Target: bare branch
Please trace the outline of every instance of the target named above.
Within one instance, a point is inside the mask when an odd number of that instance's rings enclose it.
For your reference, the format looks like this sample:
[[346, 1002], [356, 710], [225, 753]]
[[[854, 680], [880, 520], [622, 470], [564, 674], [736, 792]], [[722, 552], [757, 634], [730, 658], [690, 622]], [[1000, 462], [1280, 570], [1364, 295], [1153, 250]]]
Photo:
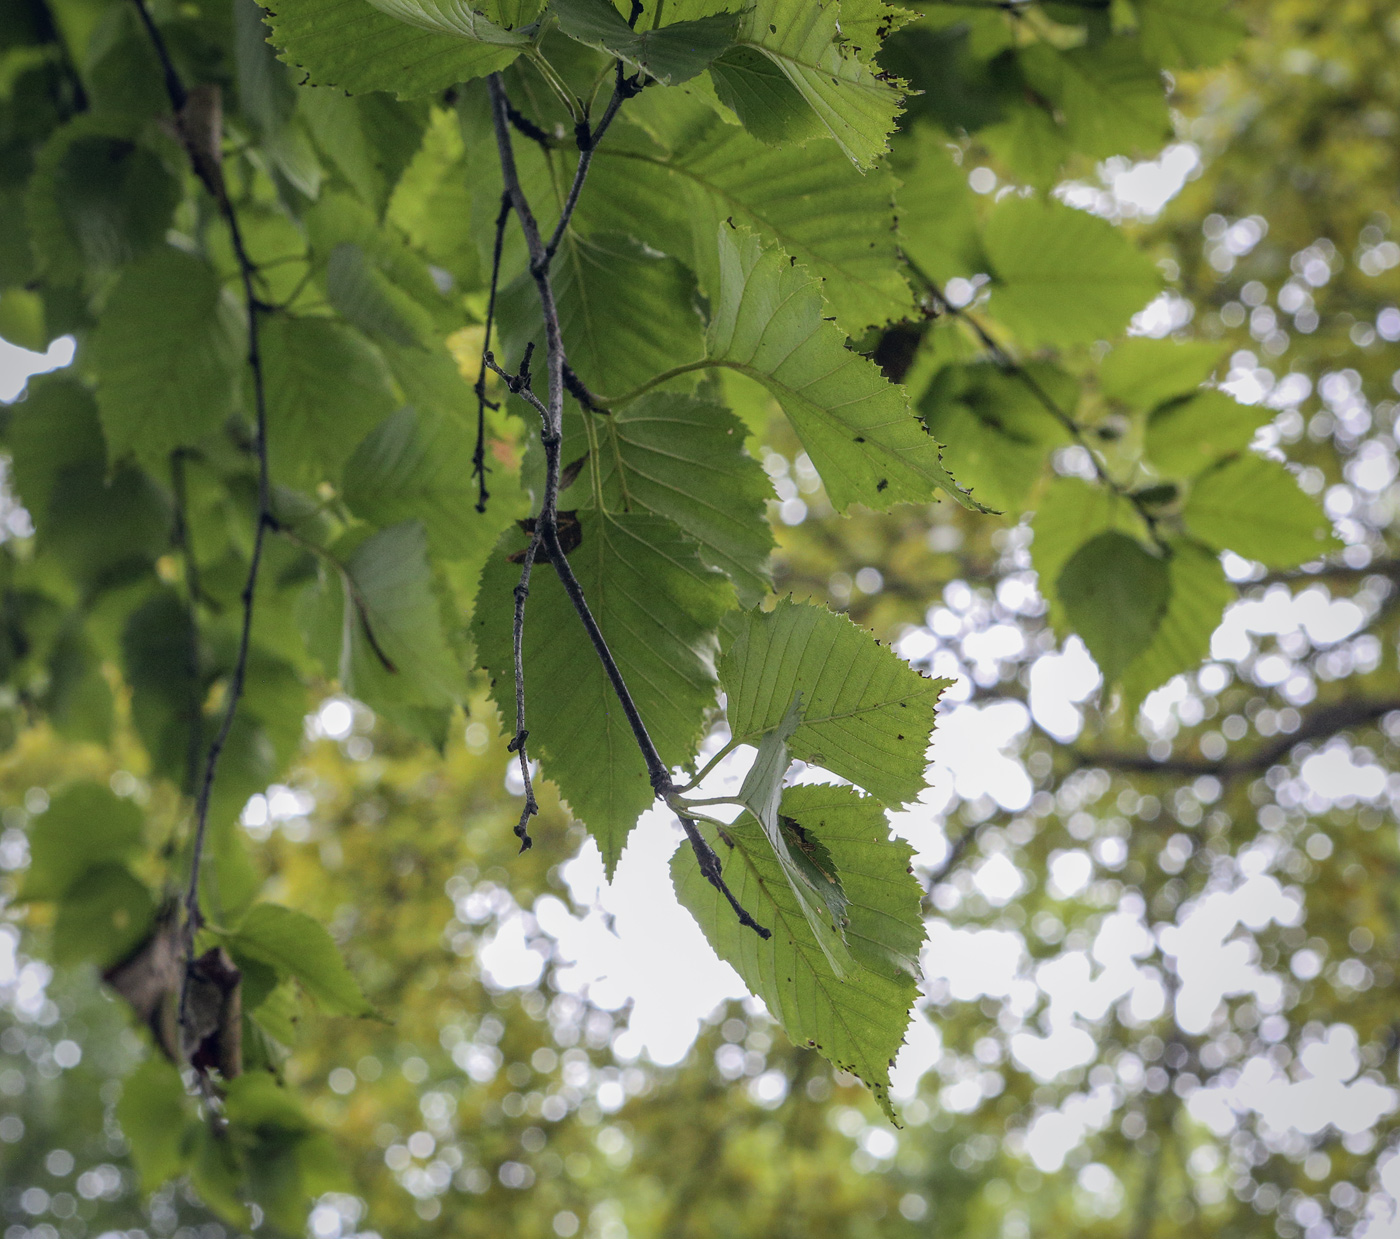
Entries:
[[485, 440], [485, 409], [498, 407], [486, 397], [486, 377], [498, 290], [499, 276], [503, 252], [505, 230], [511, 211], [510, 197], [503, 192], [500, 206], [496, 220], [492, 267], [480, 371], [474, 387], [478, 403], [477, 434], [473, 460], [473, 476], [478, 479], [479, 492], [475, 510], [484, 514], [489, 496], [486, 485]]
[[1304, 716], [1298, 729], [1249, 754], [1215, 761], [1202, 759], [1170, 758], [1159, 761], [1145, 755], [1117, 752], [1073, 752], [1077, 763], [1082, 768], [1095, 767], [1111, 770], [1182, 778], [1212, 776], [1226, 782], [1239, 777], [1260, 774], [1282, 761], [1298, 745], [1330, 736], [1345, 729], [1370, 724], [1400, 709], [1400, 698], [1372, 701], [1345, 700], [1321, 706]]

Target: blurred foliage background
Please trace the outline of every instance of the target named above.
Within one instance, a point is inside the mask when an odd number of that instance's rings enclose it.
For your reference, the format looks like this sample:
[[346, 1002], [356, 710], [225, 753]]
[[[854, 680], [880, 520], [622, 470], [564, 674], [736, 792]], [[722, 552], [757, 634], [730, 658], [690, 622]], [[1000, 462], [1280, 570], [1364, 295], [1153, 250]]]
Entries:
[[[285, 1074], [337, 1147], [308, 1223], [311, 1235], [864, 1236], [1277, 1236], [1281, 1239], [1398, 1234], [1396, 950], [1400, 928], [1400, 693], [1395, 396], [1399, 354], [1400, 14], [1384, 0], [1256, 0], [1237, 6], [1250, 34], [1225, 66], [1175, 75], [1171, 98], [1181, 190], [1159, 215], [1134, 207], [1129, 159], [1071, 164], [1070, 200], [1119, 218], [1171, 285], [1141, 321], [1143, 331], [1219, 343], [1234, 394], [1271, 412], [1261, 435], [1295, 462], [1336, 523], [1346, 549], [1321, 569], [1271, 574], [1242, 560], [1226, 564], [1239, 594], [1205, 667], [1155, 693], [1135, 720], [1098, 698], [1077, 646], [1056, 643], [1030, 566], [1028, 529], [942, 505], [833, 522], [809, 465], [775, 420], [760, 440], [775, 489], [779, 588], [841, 608], [958, 685], [942, 704], [938, 745], [985, 744], [983, 767], [951, 755], [940, 799], [897, 820], [919, 850], [931, 929], [921, 1010], [929, 1068], [901, 1104], [907, 1126], [891, 1130], [861, 1087], [785, 1041], [753, 1002], [714, 1011], [684, 1061], [664, 1068], [614, 1051], [629, 1009], [605, 1009], [561, 979], [570, 957], [540, 922], [548, 900], [571, 903], [561, 866], [583, 842], [556, 804], [546, 805], [532, 852], [516, 856], [503, 739], [484, 695], [454, 724], [444, 755], [336, 697], [316, 714], [294, 773], [244, 818], [264, 892], [329, 924], [381, 1019], [299, 1016]], [[50, 965], [43, 918], [7, 907], [0, 929], [0, 1219], [8, 1239], [131, 1233], [210, 1239], [230, 1231], [182, 1185], [161, 1187], [160, 1149], [130, 1148], [118, 1119], [124, 1086], [151, 1051], [91, 968]], [[926, 6], [936, 23], [912, 28], [896, 68], [924, 88], [922, 120], [959, 146], [979, 194], [1026, 177], [1023, 155], [996, 121], [996, 54], [983, 52], [988, 22], [1034, 22], [1066, 6]], [[138, 747], [88, 745], [44, 726], [24, 732], [0, 760], [0, 865], [17, 875], [27, 866], [26, 823], [68, 779], [93, 778], [160, 810]], [[494, 983], [479, 957], [505, 925], [518, 927], [542, 966], [529, 984]], [[934, 325], [933, 352], [968, 348], [956, 320]], [[1098, 414], [1105, 442], [1130, 429], [1107, 400]], [[1182, 3], [1208, 26], [1215, 5]]]

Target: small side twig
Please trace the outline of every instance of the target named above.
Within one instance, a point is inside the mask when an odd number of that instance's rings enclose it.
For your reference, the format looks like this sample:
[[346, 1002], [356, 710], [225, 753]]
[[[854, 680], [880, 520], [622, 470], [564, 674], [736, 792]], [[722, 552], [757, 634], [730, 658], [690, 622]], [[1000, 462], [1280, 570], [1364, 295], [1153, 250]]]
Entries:
[[187, 792], [192, 792], [197, 782], [203, 745], [203, 708], [200, 680], [198, 606], [201, 594], [197, 561], [188, 524], [187, 492], [184, 467], [187, 451], [178, 448], [171, 453], [171, 475], [174, 504], [171, 541], [183, 561], [186, 592], [186, 616], [187, 628], [186, 671], [189, 681], [189, 697], [187, 703], [189, 718], [189, 733], [187, 747], [185, 785]]
[[490, 354], [490, 349], [504, 244], [505, 229], [511, 213], [510, 196], [503, 191], [495, 225], [494, 248], [480, 370], [474, 388], [478, 403], [477, 432], [473, 461], [473, 476], [478, 480], [479, 490], [476, 511], [484, 514], [489, 496], [486, 485], [485, 442], [485, 413], [488, 408], [494, 410], [500, 407], [486, 397], [487, 358]]

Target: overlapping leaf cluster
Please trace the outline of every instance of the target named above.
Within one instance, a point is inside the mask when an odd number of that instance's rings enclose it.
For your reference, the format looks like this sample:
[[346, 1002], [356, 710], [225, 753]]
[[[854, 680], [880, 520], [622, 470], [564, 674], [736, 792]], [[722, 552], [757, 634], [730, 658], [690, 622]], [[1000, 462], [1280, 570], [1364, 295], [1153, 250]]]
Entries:
[[[757, 751], [733, 825], [705, 819], [678, 794], [667, 799], [719, 853], [728, 890], [770, 936], [744, 928], [688, 850], [674, 864], [680, 897], [791, 1035], [862, 1077], [887, 1107], [887, 1073], [913, 1000], [922, 932], [907, 848], [890, 840], [882, 809], [917, 797], [939, 688], [825, 608], [771, 600], [766, 474], [746, 446], [746, 413], [770, 400], [782, 409], [838, 512], [951, 498], [975, 510], [1034, 513], [1034, 562], [1060, 628], [1078, 632], [1129, 702], [1201, 657], [1229, 592], [1216, 555], [1226, 549], [1282, 567], [1325, 552], [1327, 525], [1281, 464], [1248, 451], [1260, 415], [1206, 385], [1220, 359], [1200, 345], [1128, 339], [1091, 364], [1162, 285], [1158, 270], [1112, 224], [1043, 196], [1072, 159], [1155, 150], [1170, 134], [1160, 71], [1223, 56], [1239, 33], [1208, 4], [1145, 0], [1120, 8], [940, 6], [904, 14], [877, 0], [651, 0], [372, 0], [233, 0], [180, 8], [25, 1], [6, 12], [0, 112], [0, 331], [23, 344], [76, 336], [72, 369], [34, 382], [3, 425], [14, 490], [33, 522], [3, 546], [6, 718], [14, 730], [43, 719], [72, 739], [121, 744], [130, 725], [156, 776], [183, 795], [175, 831], [100, 788], [75, 787], [35, 824], [32, 901], [54, 905], [54, 954], [98, 962], [178, 1058], [170, 1006], [187, 986], [174, 897], [197, 854], [189, 807], [212, 767], [198, 947], [237, 971], [238, 1011], [211, 1018], [207, 1051], [236, 1141], [202, 1143], [171, 1073], [152, 1066], [125, 1122], [185, 1133], [152, 1179], [188, 1165], [205, 1194], [235, 1215], [250, 1198], [285, 1221], [322, 1177], [318, 1137], [283, 1093], [236, 1068], [276, 1065], [299, 987], [333, 1011], [365, 1013], [323, 929], [259, 898], [236, 817], [294, 758], [312, 696], [332, 683], [428, 742], [441, 743], [478, 667], [490, 674], [507, 728], [515, 724], [513, 590], [547, 466], [503, 386], [478, 383], [483, 348], [510, 370], [549, 347], [536, 278], [518, 228], [497, 234], [506, 189], [484, 77], [495, 73], [510, 107], [520, 187], [549, 235], [584, 146], [593, 163], [549, 273], [572, 380], [561, 429], [571, 566], [662, 762], [688, 770], [723, 701], [732, 743]], [[613, 865], [658, 787], [567, 591], [542, 560], [533, 579], [522, 640], [530, 751]], [[631, 96], [595, 152], [586, 137], [616, 80]], [[794, 756], [854, 786], [783, 790]], [[973, 194], [966, 164], [987, 156], [1011, 181], [1007, 193]], [[271, 1176], [274, 1150], [290, 1148], [296, 1173]], [[232, 720], [215, 768], [209, 748]]]

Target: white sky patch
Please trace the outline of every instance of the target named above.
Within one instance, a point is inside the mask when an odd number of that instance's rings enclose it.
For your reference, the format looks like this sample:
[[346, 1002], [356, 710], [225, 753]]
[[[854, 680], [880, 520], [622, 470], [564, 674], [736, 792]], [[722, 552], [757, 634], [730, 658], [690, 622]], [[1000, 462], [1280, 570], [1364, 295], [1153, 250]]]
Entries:
[[1026, 708], [1016, 701], [999, 701], [986, 706], [966, 705], [941, 710], [931, 749], [934, 765], [929, 778], [935, 789], [952, 788], [960, 798], [972, 801], [985, 794], [1006, 810], [1016, 812], [1028, 806], [1034, 789], [1021, 763], [1003, 751], [1017, 744], [1031, 723]]
[[1167, 146], [1156, 159], [1134, 162], [1118, 155], [1100, 164], [1097, 170], [1101, 186], [1097, 187], [1083, 183], [1068, 183], [1056, 189], [1056, 195], [1069, 205], [1115, 220], [1130, 218], [1154, 219], [1181, 190], [1188, 180], [1199, 174], [1202, 164], [1199, 149], [1191, 142], [1180, 142]]
[[71, 364], [75, 350], [75, 341], [68, 335], [51, 342], [46, 353], [37, 353], [17, 346], [0, 337], [0, 402], [12, 402], [19, 396], [30, 376], [58, 369]]
[[1044, 655], [1032, 664], [1029, 674], [1029, 707], [1037, 725], [1057, 740], [1068, 742], [1077, 737], [1083, 725], [1083, 716], [1077, 706], [1096, 691], [1103, 678], [1079, 636], [1072, 636], [1066, 641], [1062, 653]]

